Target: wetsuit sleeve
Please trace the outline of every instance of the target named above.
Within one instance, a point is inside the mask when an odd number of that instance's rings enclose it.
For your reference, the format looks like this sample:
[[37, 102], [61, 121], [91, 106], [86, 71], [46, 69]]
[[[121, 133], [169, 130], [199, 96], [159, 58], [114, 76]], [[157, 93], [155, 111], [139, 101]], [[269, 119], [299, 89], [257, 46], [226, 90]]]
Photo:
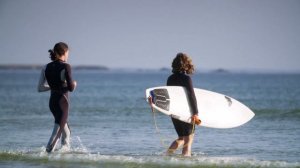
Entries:
[[65, 76], [66, 78], [67, 86], [68, 90], [72, 92], [73, 90], [74, 92], [75, 86], [74, 81], [72, 79], [71, 66], [68, 64], [66, 64]]
[[187, 82], [185, 88], [186, 86], [187, 96], [189, 100], [190, 105], [192, 109], [194, 115], [198, 115], [197, 101], [196, 98], [194, 91], [194, 90], [191, 78], [188, 75], [187, 78]]
[[40, 77], [39, 80], [38, 86], [37, 88], [38, 92], [42, 92], [50, 90], [50, 88], [47, 82], [45, 75], [45, 67], [43, 67], [41, 71]]

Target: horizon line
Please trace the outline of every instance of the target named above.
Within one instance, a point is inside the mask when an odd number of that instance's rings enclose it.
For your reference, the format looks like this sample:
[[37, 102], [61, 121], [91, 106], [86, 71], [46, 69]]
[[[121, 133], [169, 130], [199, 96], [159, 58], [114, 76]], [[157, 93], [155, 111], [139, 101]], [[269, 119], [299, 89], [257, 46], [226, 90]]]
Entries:
[[[285, 70], [265, 69], [261, 69], [253, 68], [251, 69], [247, 68], [243, 69], [225, 68], [203, 68], [195, 71], [195, 73], [273, 73], [296, 74], [300, 74], [300, 70]], [[136, 71], [144, 71], [142, 72], [149, 71], [159, 71], [161, 72], [166, 71], [164, 72], [170, 71], [171, 73], [171, 68], [163, 67], [152, 68], [130, 67], [110, 67], [102, 65], [83, 65], [77, 64], [79, 65], [72, 65], [73, 70], [92, 70], [113, 71], [119, 70]], [[40, 64], [0, 64], [0, 70], [37, 70], [41, 69], [41, 68], [46, 65]]]

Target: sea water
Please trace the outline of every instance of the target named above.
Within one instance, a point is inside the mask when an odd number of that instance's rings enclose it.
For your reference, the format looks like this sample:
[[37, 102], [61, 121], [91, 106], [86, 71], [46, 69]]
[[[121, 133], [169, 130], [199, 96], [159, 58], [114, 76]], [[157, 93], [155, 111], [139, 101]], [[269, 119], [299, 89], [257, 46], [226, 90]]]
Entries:
[[[149, 72], [141, 71], [137, 72], [99, 71], [73, 71], [73, 77], [78, 83], [78, 87], [70, 96], [69, 124], [72, 132], [71, 139], [71, 150], [59, 149], [49, 155], [45, 151], [45, 146], [50, 136], [54, 124], [54, 120], [48, 106], [49, 92], [37, 93], [37, 85], [40, 71], [31, 70], [0, 70], [0, 167], [67, 167], [189, 167], [300, 167], [300, 74], [245, 74], [219, 73], [198, 73], [192, 76], [194, 87], [201, 88], [225, 94], [240, 101], [252, 109], [256, 115], [251, 121], [240, 127], [229, 129], [216, 129], [201, 127], [197, 127], [195, 131], [195, 138], [192, 149], [192, 158], [180, 157], [180, 149], [174, 156], [165, 156], [165, 152], [168, 146], [177, 136], [169, 117], [160, 113], [152, 113], [145, 99], [145, 88], [164, 85], [171, 72]], [[157, 129], [154, 124], [154, 119], [157, 123]]]

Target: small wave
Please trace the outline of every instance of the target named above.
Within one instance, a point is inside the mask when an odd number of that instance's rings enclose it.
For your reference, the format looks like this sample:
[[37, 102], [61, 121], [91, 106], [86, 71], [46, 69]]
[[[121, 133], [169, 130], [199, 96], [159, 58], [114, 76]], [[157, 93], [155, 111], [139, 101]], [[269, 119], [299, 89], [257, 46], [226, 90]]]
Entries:
[[[30, 163], [34, 162], [35, 164], [39, 163], [41, 165], [46, 164], [55, 167], [70, 165], [74, 166], [74, 165], [86, 167], [141, 167], [145, 168], [164, 167], [168, 168], [169, 167], [194, 167], [192, 168], [201, 167], [269, 167], [300, 167], [300, 162], [296, 162], [274, 161], [263, 161], [254, 159], [250, 159], [241, 157], [212, 157], [200, 155], [193, 156], [189, 158], [182, 157], [178, 156], [172, 156], [150, 155], [147, 156], [143, 155], [102, 155], [99, 153], [86, 153], [86, 151], [73, 150], [66, 152], [55, 152], [50, 154], [46, 153], [44, 147], [38, 149], [34, 151], [4, 151], [0, 152], [0, 167], [1, 165], [1, 161], [9, 161], [25, 163]], [[26, 167], [26, 164], [23, 166]]]

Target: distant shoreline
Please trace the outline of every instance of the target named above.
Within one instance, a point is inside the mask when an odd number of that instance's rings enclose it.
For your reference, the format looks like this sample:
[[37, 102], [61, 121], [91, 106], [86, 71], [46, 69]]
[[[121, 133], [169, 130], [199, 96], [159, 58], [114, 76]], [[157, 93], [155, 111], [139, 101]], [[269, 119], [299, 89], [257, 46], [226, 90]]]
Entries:
[[[38, 70], [43, 69], [41, 68], [45, 65], [24, 65], [13, 64], [9, 65], [0, 65], [0, 70]], [[77, 70], [109, 70], [109, 68], [104, 66], [90, 65], [89, 66], [83, 65], [79, 65], [75, 66], [72, 66], [72, 69]]]
[[[114, 72], [155, 72], [166, 73], [170, 73], [172, 72], [171, 68], [162, 67], [162, 68], [132, 68], [110, 68], [105, 66], [99, 65], [72, 65], [72, 69], [74, 70], [93, 71]], [[196, 74], [200, 73], [221, 74], [272, 74], [300, 74], [300, 70], [298, 71], [293, 71], [265, 70], [230, 70], [221, 68], [218, 68], [214, 69], [197, 69], [195, 73]], [[33, 65], [25, 64], [0, 64], [0, 70], [7, 70], [11, 71], [18, 70], [41, 70], [44, 65], [32, 64]]]
[[[8, 64], [6, 65], [0, 65], [0, 70], [40, 70], [45, 65], [32, 65], [12, 64]], [[73, 68], [71, 69], [78, 70], [97, 70], [104, 71], [115, 70], [115, 69], [111, 69], [105, 66], [98, 65], [100, 66], [94, 65], [76, 65], [71, 67]], [[206, 72], [215, 73], [230, 73], [230, 71], [223, 69], [220, 68], [218, 69], [208, 71]], [[169, 72], [173, 71], [169, 68], [168, 68], [162, 67], [164, 68], [153, 69], [151, 70], [162, 72]], [[136, 69], [127, 69], [128, 70], [134, 71], [145, 72], [150, 71], [147, 69], [143, 69], [140, 68]], [[122, 68], [121, 67], [120, 70], [125, 71], [127, 70]], [[119, 68], [115, 68], [117, 69]]]

